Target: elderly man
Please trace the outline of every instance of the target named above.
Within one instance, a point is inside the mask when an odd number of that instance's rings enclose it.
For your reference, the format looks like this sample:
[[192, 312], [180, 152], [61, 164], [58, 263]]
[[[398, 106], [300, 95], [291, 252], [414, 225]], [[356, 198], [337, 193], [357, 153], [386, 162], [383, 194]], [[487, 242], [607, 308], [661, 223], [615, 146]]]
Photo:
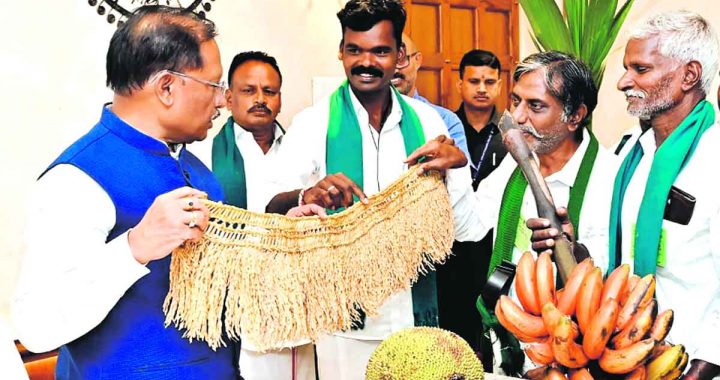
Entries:
[[458, 117], [450, 110], [441, 106], [433, 104], [419, 94], [416, 83], [418, 71], [422, 65], [423, 56], [413, 41], [407, 34], [403, 33], [402, 38], [403, 45], [406, 49], [406, 53], [402, 60], [398, 61], [395, 73], [391, 82], [396, 89], [402, 94], [411, 97], [429, 105], [435, 109], [441, 116], [448, 130], [449, 135], [454, 140], [456, 145], [470, 158], [467, 145], [465, 134], [462, 123]]
[[718, 39], [706, 20], [694, 13], [681, 11], [657, 15], [646, 20], [633, 31], [627, 44], [623, 63], [626, 70], [617, 86], [627, 97], [629, 113], [650, 125], [628, 153], [615, 178], [610, 225], [610, 269], [624, 262], [630, 263], [638, 275], [655, 274], [657, 279], [657, 298], [660, 308], [675, 309], [675, 321], [668, 339], [672, 342], [685, 344], [692, 360], [686, 379], [708, 379], [720, 374], [720, 351], [717, 346], [720, 335], [720, 199], [717, 195], [715, 177], [707, 172], [708, 165], [717, 161], [717, 149], [720, 144], [720, 131], [715, 124], [715, 115], [711, 104], [705, 100], [718, 67]]
[[[607, 247], [607, 220], [609, 213], [609, 202], [597, 202], [606, 198], [612, 187], [607, 179], [616, 169], [614, 156], [605, 151], [585, 126], [597, 103], [597, 89], [588, 68], [580, 60], [559, 52], [544, 52], [530, 55], [516, 67], [513, 76], [515, 83], [511, 96], [513, 117], [523, 131], [530, 147], [537, 155], [541, 172], [557, 205], [570, 208], [570, 220], [580, 239], [574, 246], [579, 251], [583, 244], [602, 253]], [[517, 263], [522, 253], [531, 249], [531, 234], [523, 222], [529, 218], [538, 218], [535, 200], [528, 188], [526, 179], [515, 161], [510, 156], [487, 178], [481, 183], [476, 192], [478, 203], [476, 210], [476, 222], [471, 230], [473, 239], [481, 239], [490, 229], [494, 228], [495, 240], [489, 267], [488, 276], [503, 259]], [[520, 372], [519, 363], [503, 363], [505, 372]], [[596, 264], [605, 268], [604, 254], [596, 258]], [[466, 235], [458, 240], [473, 240]]]
[[[381, 191], [402, 175], [419, 156], [426, 156], [430, 159], [420, 164], [419, 170], [436, 169], [447, 171], [447, 183], [455, 211], [464, 208], [471, 197], [467, 168], [447, 170], [452, 167], [462, 167], [468, 162], [461, 150], [445, 141], [448, 130], [436, 111], [424, 103], [399, 94], [390, 84], [398, 61], [405, 53], [401, 46], [401, 35], [406, 19], [405, 11], [400, 0], [350, 0], [338, 14], [341, 26], [340, 56], [348, 80], [329, 97], [296, 115], [284, 140], [278, 161], [289, 175], [284, 181], [284, 189], [296, 189], [276, 196], [268, 206], [268, 210], [284, 210], [299, 203], [315, 203], [331, 209], [350, 206], [354, 196], [366, 202], [366, 195]], [[400, 329], [416, 325], [437, 325], [437, 302], [434, 275], [424, 277], [409, 290], [392, 295], [379, 310], [379, 315], [360, 320], [356, 329], [322, 336], [316, 345], [320, 379], [364, 379], [365, 369], [371, 354], [381, 341]], [[456, 225], [462, 225], [462, 221], [456, 219]]]
[[[270, 180], [275, 174], [273, 164], [279, 150], [285, 132], [276, 119], [281, 109], [281, 94], [282, 76], [275, 58], [263, 52], [250, 51], [237, 54], [233, 59], [228, 72], [229, 87], [225, 95], [227, 106], [232, 115], [209, 145], [205, 141], [190, 145], [190, 150], [198, 154], [199, 158], [210, 167], [223, 188], [226, 203], [255, 212], [264, 212], [269, 199], [273, 194], [267, 191]], [[245, 380], [303, 379], [315, 379], [314, 348], [309, 341], [295, 342], [262, 354], [248, 340], [242, 340], [240, 355], [240, 371]]]

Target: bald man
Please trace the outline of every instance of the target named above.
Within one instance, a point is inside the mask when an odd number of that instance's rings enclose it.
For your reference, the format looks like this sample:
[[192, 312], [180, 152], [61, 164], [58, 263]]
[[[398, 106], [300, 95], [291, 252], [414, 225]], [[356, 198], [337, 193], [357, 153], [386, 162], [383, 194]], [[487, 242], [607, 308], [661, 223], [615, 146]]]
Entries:
[[392, 82], [393, 86], [402, 94], [424, 102], [434, 108], [439, 114], [443, 120], [448, 130], [450, 137], [454, 139], [456, 145], [465, 153], [466, 157], [470, 158], [464, 129], [461, 120], [450, 110], [440, 106], [431, 103], [425, 98], [419, 95], [416, 84], [417, 76], [418, 71], [422, 64], [422, 54], [417, 48], [415, 44], [409, 36], [403, 33], [402, 38], [402, 42], [406, 49], [406, 54], [403, 59], [398, 60], [395, 73]]

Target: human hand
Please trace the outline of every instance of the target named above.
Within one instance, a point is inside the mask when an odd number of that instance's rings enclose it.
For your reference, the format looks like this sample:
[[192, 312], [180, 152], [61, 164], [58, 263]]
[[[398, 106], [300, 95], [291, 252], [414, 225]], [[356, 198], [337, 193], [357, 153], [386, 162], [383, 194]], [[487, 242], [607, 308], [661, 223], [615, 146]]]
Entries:
[[207, 194], [199, 190], [188, 187], [183, 187], [158, 196], [154, 201], [141, 220], [128, 234], [128, 240], [132, 254], [139, 263], [146, 264], [151, 261], [161, 259], [168, 255], [176, 248], [188, 241], [192, 242], [197, 241], [201, 238], [209, 222], [209, 209], [199, 200], [207, 198]]
[[418, 175], [431, 170], [438, 170], [443, 176], [447, 169], [464, 167], [467, 163], [467, 157], [459, 148], [454, 145], [454, 140], [444, 135], [440, 135], [415, 150], [405, 161], [409, 166], [415, 165], [423, 156], [426, 159], [418, 166]]
[[333, 210], [342, 207], [348, 207], [354, 203], [353, 195], [357, 196], [363, 203], [368, 204], [367, 197], [357, 184], [342, 173], [328, 175], [317, 183], [312, 187], [304, 191], [302, 198], [302, 204], [315, 204]]
[[719, 375], [720, 375], [720, 366], [714, 364], [700, 359], [693, 359], [690, 364], [690, 368], [686, 374], [681, 378], [684, 380], [710, 380]]
[[562, 232], [570, 242], [572, 246], [575, 241], [574, 230], [569, 218], [568, 213], [566, 208], [562, 207], [556, 210], [556, 213], [561, 222], [562, 231], [558, 231], [558, 229], [550, 226], [550, 220], [543, 218], [531, 218], [526, 221], [526, 225], [532, 232], [531, 239], [532, 245], [532, 249], [539, 254], [545, 252], [552, 253], [555, 246], [555, 240]]
[[327, 216], [325, 208], [313, 203], [308, 204], [291, 208], [287, 213], [286, 216], [292, 217], [296, 217], [311, 216], [316, 215], [320, 217], [320, 219], [325, 219]]

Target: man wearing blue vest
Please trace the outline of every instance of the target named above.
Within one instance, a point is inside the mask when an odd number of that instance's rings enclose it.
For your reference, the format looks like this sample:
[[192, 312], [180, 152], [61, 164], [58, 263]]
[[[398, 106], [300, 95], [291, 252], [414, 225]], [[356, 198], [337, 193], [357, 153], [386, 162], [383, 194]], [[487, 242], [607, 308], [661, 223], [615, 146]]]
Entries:
[[18, 336], [28, 349], [39, 352], [60, 348], [56, 371], [57, 379], [238, 379], [236, 349], [232, 343], [213, 352], [204, 342], [189, 342], [175, 326], [164, 327], [163, 301], [168, 291], [170, 254], [178, 246], [201, 237], [208, 222], [208, 211], [199, 199], [221, 200], [224, 192], [209, 170], [185, 148], [185, 144], [205, 138], [220, 107], [225, 105], [221, 63], [214, 24], [184, 10], [160, 6], [149, 6], [138, 9], [112, 36], [107, 54], [107, 85], [114, 91], [113, 102], [102, 108], [99, 123], [67, 149], [41, 174], [31, 200], [26, 236], [27, 249], [14, 303], [14, 316]]

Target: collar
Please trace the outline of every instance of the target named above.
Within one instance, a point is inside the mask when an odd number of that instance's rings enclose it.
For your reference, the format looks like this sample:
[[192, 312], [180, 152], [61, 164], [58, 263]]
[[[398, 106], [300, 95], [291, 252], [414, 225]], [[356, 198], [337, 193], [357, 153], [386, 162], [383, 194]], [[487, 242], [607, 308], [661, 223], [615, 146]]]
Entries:
[[427, 99], [420, 95], [417, 89], [412, 97], [412, 98], [420, 101], [424, 103], [428, 104], [430, 103]]
[[650, 153], [654, 154], [657, 149], [655, 136], [654, 129], [650, 128], [642, 132], [638, 140], [642, 148], [645, 153]]
[[[391, 95], [391, 109], [385, 122], [380, 131], [381, 132], [387, 129], [391, 129], [396, 126], [400, 127], [400, 121], [402, 118], [402, 111], [396, 96], [395, 91], [389, 88]], [[355, 113], [362, 129], [362, 122], [369, 124], [369, 117], [368, 113], [357, 98], [354, 93], [351, 86], [348, 86], [348, 88]]]
[[[497, 113], [497, 109], [494, 105], [492, 112], [492, 114], [486, 126], [486, 127], [490, 126], [496, 128], [498, 127], [501, 115], [498, 111]], [[458, 117], [461, 121], [464, 126], [469, 126], [471, 127], [467, 119], [466, 113], [464, 109], [464, 103], [461, 103], [459, 107], [455, 112]], [[482, 129], [485, 130], [485, 128]]]
[[[234, 121], [234, 128], [235, 138], [238, 142], [241, 138], [248, 137], [252, 138], [254, 140], [252, 133], [246, 130], [240, 125]], [[273, 145], [280, 144], [285, 133], [285, 131], [276, 119], [274, 122], [274, 136]]]
[[[138, 130], [124, 121], [113, 112], [110, 107], [112, 103], [108, 103], [103, 106], [101, 117], [99, 122], [112, 133], [133, 147], [158, 155], [170, 156], [171, 152], [167, 144]], [[184, 149], [182, 148], [176, 152], [175, 157]]]
[[582, 160], [589, 145], [590, 137], [589, 133], [585, 127], [583, 130], [583, 139], [578, 148], [561, 170], [545, 178], [546, 182], [558, 182], [568, 187], [572, 187], [574, 185]]
[[500, 122], [501, 115], [499, 112], [498, 113], [496, 108], [494, 105], [492, 112], [492, 114], [490, 120], [488, 124], [491, 124], [495, 126], [496, 127], [498, 126]]

